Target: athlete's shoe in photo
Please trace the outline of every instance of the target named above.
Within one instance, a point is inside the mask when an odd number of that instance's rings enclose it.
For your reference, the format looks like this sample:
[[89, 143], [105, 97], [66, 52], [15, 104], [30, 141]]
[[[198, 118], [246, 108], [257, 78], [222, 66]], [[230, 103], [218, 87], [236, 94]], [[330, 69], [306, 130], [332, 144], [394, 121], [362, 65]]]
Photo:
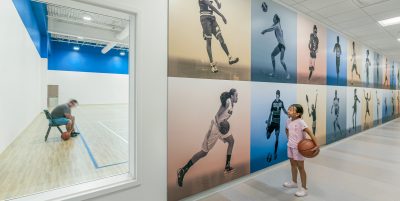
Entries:
[[236, 170], [230, 166], [226, 166], [224, 172], [225, 174], [229, 174], [234, 172]]
[[239, 62], [239, 58], [238, 57], [232, 58], [234, 57], [230, 57], [229, 60], [229, 64], [232, 65], [238, 62]]
[[216, 73], [218, 72], [218, 70], [215, 63], [210, 63], [211, 68], [211, 72]]
[[297, 192], [296, 191], [295, 196], [299, 197], [303, 197], [307, 195], [307, 190], [302, 187], [300, 188], [299, 188]]
[[177, 170], [177, 183], [179, 187], [182, 187], [183, 186], [183, 182], [184, 174], [185, 174], [183, 169], [181, 168]]
[[276, 160], [278, 155], [276, 154], [278, 153], [274, 153], [274, 160]]
[[289, 188], [297, 188], [298, 187], [297, 183], [296, 183], [292, 181], [288, 182], [285, 182], [283, 185], [284, 187]]
[[290, 78], [290, 74], [288, 72], [287, 75], [286, 79], [289, 80]]

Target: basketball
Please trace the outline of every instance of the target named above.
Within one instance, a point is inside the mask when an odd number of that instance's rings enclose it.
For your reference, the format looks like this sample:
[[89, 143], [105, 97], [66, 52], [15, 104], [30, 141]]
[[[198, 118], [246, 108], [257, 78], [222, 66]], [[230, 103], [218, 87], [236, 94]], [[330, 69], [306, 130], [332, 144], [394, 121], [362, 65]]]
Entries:
[[268, 10], [268, 7], [266, 3], [264, 2], [263, 1], [261, 8], [262, 6], [262, 10], [265, 12], [269, 11]]
[[314, 151], [311, 150], [315, 147], [315, 145], [313, 141], [308, 139], [303, 139], [305, 140], [300, 141], [298, 145], [298, 149], [301, 155], [302, 155], [307, 158], [312, 158], [318, 155], [320, 150], [318, 149]]
[[70, 136], [71, 135], [67, 132], [63, 132], [61, 136], [61, 138], [65, 141], [69, 140]]
[[220, 122], [219, 127], [219, 131], [222, 132], [220, 133], [224, 135], [228, 133], [230, 128], [230, 125], [228, 121], [227, 120], [223, 120], [225, 121]]

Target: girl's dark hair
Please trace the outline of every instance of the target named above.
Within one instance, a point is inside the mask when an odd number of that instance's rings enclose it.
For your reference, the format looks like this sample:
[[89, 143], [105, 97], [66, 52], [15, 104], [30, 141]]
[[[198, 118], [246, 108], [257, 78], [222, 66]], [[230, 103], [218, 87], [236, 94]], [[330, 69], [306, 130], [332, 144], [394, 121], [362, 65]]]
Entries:
[[226, 107], [226, 102], [231, 96], [235, 94], [237, 90], [233, 88], [228, 92], [223, 92], [220, 96], [221, 105], [225, 107]]
[[300, 116], [298, 117], [302, 118], [302, 116], [304, 112], [304, 111], [303, 107], [299, 104], [293, 104], [289, 107], [293, 107], [296, 108], [296, 112], [300, 114]]

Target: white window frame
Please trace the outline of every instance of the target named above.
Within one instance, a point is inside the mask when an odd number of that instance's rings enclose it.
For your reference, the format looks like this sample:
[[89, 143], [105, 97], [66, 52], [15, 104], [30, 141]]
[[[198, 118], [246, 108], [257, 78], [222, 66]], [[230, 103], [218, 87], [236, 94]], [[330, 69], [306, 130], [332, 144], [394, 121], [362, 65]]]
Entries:
[[137, 75], [137, 70], [136, 66], [140, 66], [140, 48], [135, 41], [140, 41], [136, 29], [140, 27], [142, 23], [138, 20], [141, 13], [138, 8], [132, 7], [128, 8], [116, 5], [111, 8], [96, 4], [84, 3], [79, 0], [34, 0], [43, 3], [53, 4], [89, 11], [98, 12], [102, 10], [108, 12], [123, 13], [129, 16], [130, 22], [130, 38], [129, 43], [130, 47], [129, 56], [129, 144], [129, 169], [128, 173], [123, 174], [74, 185], [53, 189], [49, 189], [44, 192], [38, 192], [34, 194], [12, 199], [14, 201], [45, 201], [64, 200], [75, 201], [93, 198], [108, 194], [114, 192], [126, 189], [139, 187], [141, 183], [141, 167], [137, 164], [141, 164], [142, 158], [140, 153], [141, 147], [141, 136], [140, 134], [142, 129], [140, 121], [142, 115], [140, 98], [136, 94], [141, 91], [140, 79]]

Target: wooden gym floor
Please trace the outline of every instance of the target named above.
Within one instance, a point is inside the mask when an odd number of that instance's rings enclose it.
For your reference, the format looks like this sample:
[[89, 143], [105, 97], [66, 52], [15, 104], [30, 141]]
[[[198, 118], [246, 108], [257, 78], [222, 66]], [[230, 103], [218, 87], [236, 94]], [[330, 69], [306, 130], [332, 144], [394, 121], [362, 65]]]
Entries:
[[[48, 123], [43, 113], [39, 114], [33, 121], [5, 151], [0, 154], [0, 200], [18, 197], [34, 193], [94, 180], [128, 172], [128, 105], [82, 105], [71, 112], [76, 116], [77, 126], [82, 135], [63, 142], [57, 128], [52, 128], [47, 142], [44, 142], [44, 137], [48, 127]], [[65, 126], [61, 128], [65, 131]]]

